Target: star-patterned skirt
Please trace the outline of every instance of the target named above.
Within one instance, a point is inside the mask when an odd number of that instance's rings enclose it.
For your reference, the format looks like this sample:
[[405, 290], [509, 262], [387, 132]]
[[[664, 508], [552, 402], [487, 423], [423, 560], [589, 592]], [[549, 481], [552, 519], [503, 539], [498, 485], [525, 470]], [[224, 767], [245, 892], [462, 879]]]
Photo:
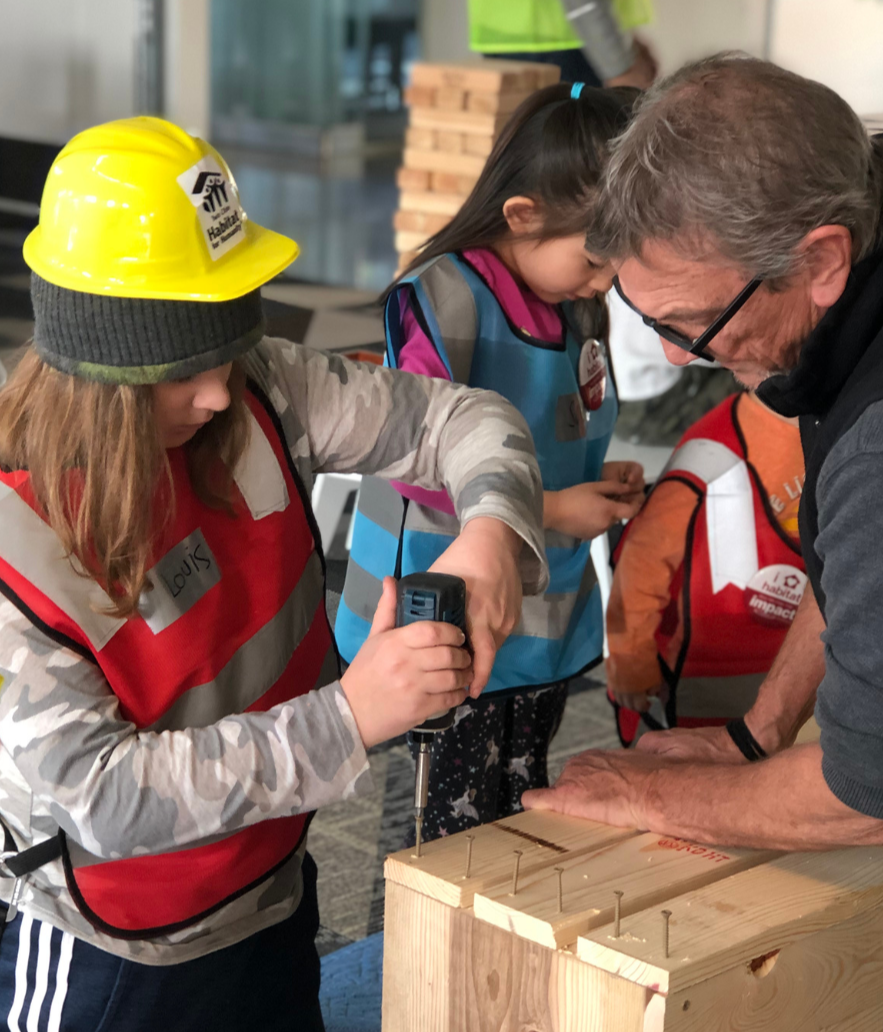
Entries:
[[[521, 810], [521, 794], [528, 789], [548, 786], [547, 757], [549, 746], [561, 723], [567, 699], [567, 681], [544, 689], [503, 698], [492, 695], [475, 700], [469, 699], [457, 710], [453, 727], [437, 736], [433, 745], [427, 808], [424, 815], [423, 840], [428, 841], [508, 816]], [[404, 845], [408, 848], [415, 843], [413, 827]]]

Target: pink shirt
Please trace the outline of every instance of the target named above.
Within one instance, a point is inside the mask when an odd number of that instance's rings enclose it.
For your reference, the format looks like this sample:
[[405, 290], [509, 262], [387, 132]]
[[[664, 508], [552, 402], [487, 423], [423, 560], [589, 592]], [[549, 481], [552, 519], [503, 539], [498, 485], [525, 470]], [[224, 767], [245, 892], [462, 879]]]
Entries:
[[[466, 250], [463, 255], [485, 280], [511, 322], [529, 335], [545, 341], [560, 342], [563, 338], [563, 326], [557, 306], [543, 301], [524, 285], [519, 284], [500, 258], [490, 249]], [[411, 309], [407, 293], [403, 292], [400, 303], [401, 321], [404, 341], [399, 357], [399, 368], [405, 371], [450, 380], [450, 375], [432, 343], [420, 327]], [[404, 497], [412, 499], [418, 503], [454, 515], [454, 509], [447, 492], [428, 490], [393, 481], [394, 486]]]

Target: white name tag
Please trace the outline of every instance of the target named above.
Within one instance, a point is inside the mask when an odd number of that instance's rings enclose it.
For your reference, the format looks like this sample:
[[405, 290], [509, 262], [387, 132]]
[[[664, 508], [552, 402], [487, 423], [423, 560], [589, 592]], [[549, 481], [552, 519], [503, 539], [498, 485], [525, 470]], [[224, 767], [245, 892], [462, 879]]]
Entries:
[[139, 612], [154, 634], [159, 634], [183, 615], [213, 587], [221, 580], [221, 570], [199, 528], [176, 545], [147, 573], [153, 589], [143, 593], [139, 602]]

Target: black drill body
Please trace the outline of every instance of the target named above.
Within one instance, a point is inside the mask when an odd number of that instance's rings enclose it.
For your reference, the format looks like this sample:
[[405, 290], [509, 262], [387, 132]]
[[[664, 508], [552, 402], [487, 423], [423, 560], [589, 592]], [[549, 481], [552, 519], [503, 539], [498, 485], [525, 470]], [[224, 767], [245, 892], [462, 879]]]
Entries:
[[[454, 624], [466, 634], [465, 615], [466, 593], [465, 582], [459, 577], [435, 573], [415, 573], [402, 578], [397, 583], [396, 625], [400, 627], [426, 620]], [[409, 732], [409, 740], [417, 746], [417, 763], [414, 802], [417, 837], [416, 850], [418, 857], [421, 851], [423, 815], [427, 801], [431, 748], [435, 735], [453, 726], [455, 708], [433, 715]]]

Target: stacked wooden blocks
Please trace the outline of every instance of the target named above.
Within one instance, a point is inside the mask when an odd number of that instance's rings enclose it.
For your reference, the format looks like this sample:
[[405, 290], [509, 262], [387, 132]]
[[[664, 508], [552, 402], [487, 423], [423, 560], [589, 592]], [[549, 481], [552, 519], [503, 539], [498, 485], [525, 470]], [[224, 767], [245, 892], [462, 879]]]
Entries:
[[463, 65], [418, 64], [413, 67], [412, 82], [405, 95], [411, 112], [405, 140], [404, 163], [396, 178], [401, 192], [399, 209], [394, 217], [395, 245], [401, 269], [410, 262], [430, 236], [442, 229], [459, 209], [478, 179], [500, 130], [520, 103], [536, 90], [558, 82], [561, 72], [554, 65], [491, 60]]
[[617, 828], [534, 810], [427, 844], [420, 858], [405, 850], [387, 858], [382, 1032], [728, 1032], [878, 1032], [883, 1026], [883, 958], [879, 946], [883, 928], [883, 847], [786, 854], [699, 845], [669, 836]]

